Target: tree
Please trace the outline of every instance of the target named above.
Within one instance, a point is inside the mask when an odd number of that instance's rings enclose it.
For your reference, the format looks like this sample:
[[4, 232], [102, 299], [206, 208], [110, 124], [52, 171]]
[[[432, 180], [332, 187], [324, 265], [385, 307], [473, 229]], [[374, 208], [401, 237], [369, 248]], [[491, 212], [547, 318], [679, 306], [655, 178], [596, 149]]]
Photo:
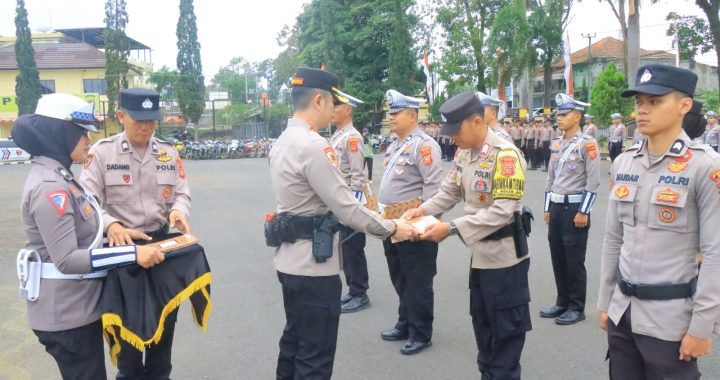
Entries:
[[107, 85], [108, 108], [107, 113], [110, 118], [114, 120], [115, 116], [115, 111], [119, 96], [120, 91], [128, 87], [127, 75], [130, 67], [128, 63], [129, 49], [129, 41], [125, 33], [125, 29], [128, 22], [128, 16], [126, 10], [126, 4], [125, 0], [106, 0], [105, 7], [105, 28], [103, 32], [103, 38], [105, 42], [105, 51], [106, 59], [105, 78]]
[[720, 97], [717, 91], [711, 90], [706, 90], [695, 94], [695, 98], [703, 102], [704, 106], [703, 105], [704, 110], [712, 110], [716, 112], [720, 112]]
[[[680, 59], [689, 62], [691, 69], [695, 65], [695, 57], [699, 54], [703, 54], [708, 52], [713, 49], [712, 40], [712, 35], [708, 26], [704, 19], [694, 16], [682, 16], [672, 12], [667, 15], [666, 20], [671, 21], [677, 19], [677, 24], [680, 53]], [[666, 31], [666, 36], [676, 36], [674, 24], [671, 24]], [[677, 41], [673, 38], [673, 47], [677, 49]]]
[[417, 79], [418, 67], [414, 55], [412, 54], [413, 42], [410, 31], [410, 23], [408, 19], [407, 9], [412, 5], [412, 1], [406, 0], [393, 0], [392, 5], [392, 17], [395, 21], [392, 25], [392, 30], [389, 38], [388, 73], [388, 87], [395, 89], [402, 93], [414, 95], [418, 88], [421, 82]]
[[618, 72], [614, 62], [610, 62], [604, 71], [596, 80], [592, 90], [591, 99], [591, 106], [588, 112], [594, 116], [596, 121], [601, 125], [610, 125], [610, 115], [617, 112], [626, 115], [632, 112], [634, 107], [632, 100], [629, 98], [624, 98], [619, 95], [628, 88], [624, 73]]
[[17, 0], [15, 21], [16, 31], [16, 42], [14, 47], [16, 56], [16, 61], [19, 73], [16, 77], [15, 94], [16, 92], [16, 101], [19, 111], [19, 115], [33, 113], [41, 96], [41, 86], [33, 49], [31, 32], [28, 25], [28, 16], [25, 6], [24, 0]]
[[544, 86], [543, 106], [550, 107], [552, 96], [552, 64], [556, 58], [563, 54], [563, 33], [567, 24], [571, 6], [571, 0], [538, 0], [533, 5], [532, 12], [529, 18], [529, 22], [532, 28], [533, 40], [532, 46], [537, 50], [538, 58], [542, 65], [544, 74], [543, 78]]
[[178, 74], [177, 70], [172, 70], [164, 65], [159, 70], [149, 74], [148, 82], [155, 85], [155, 89], [164, 99], [175, 99], [175, 88], [177, 84]]
[[718, 76], [718, 93], [720, 97], [720, 0], [696, 0], [696, 4], [703, 10], [706, 15], [711, 33], [714, 48], [718, 62], [717, 68], [716, 68]]
[[526, 6], [524, 0], [513, 0], [512, 4], [501, 9], [494, 21], [487, 42], [489, 51], [496, 52], [497, 59], [487, 61], [492, 74], [487, 83], [494, 85], [500, 90], [504, 90], [504, 86], [509, 85], [511, 80], [519, 79], [525, 69], [529, 66], [534, 66], [535, 55], [531, 46], [532, 38], [532, 32], [526, 17]]
[[[614, 0], [606, 0], [611, 7], [620, 25], [623, 38], [623, 70], [628, 81], [628, 85], [633, 85], [636, 73], [639, 66], [639, 6], [640, 0], [617, 0], [617, 6]], [[626, 18], [625, 4], [628, 3], [628, 17]]]
[[176, 93], [179, 105], [185, 119], [197, 124], [205, 107], [205, 90], [200, 51], [200, 45], [198, 41], [196, 18], [194, 11], [193, 0], [180, 0], [180, 13], [176, 31], [178, 51], [176, 63], [179, 73], [177, 84]]

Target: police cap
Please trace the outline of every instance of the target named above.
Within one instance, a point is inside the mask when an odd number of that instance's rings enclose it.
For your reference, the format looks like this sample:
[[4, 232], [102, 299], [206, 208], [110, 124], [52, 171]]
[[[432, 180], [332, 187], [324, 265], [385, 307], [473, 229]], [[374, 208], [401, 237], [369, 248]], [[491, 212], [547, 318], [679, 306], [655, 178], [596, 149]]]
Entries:
[[463, 92], [447, 100], [440, 108], [440, 112], [443, 125], [440, 133], [444, 135], [451, 135], [457, 133], [463, 121], [468, 118], [474, 115], [484, 116], [484, 106], [474, 92]]
[[639, 67], [635, 81], [635, 86], [623, 92], [620, 96], [627, 97], [631, 97], [641, 93], [653, 95], [664, 95], [674, 91], [679, 91], [693, 97], [698, 78], [696, 74], [688, 70], [666, 65], [653, 64]]
[[121, 91], [119, 104], [121, 108], [125, 110], [133, 120], [139, 121], [150, 120], [161, 120], [161, 115], [159, 107], [160, 100], [160, 96], [158, 92], [153, 90], [142, 88], [130, 88]]
[[349, 96], [339, 90], [339, 85], [340, 81], [337, 75], [327, 71], [310, 68], [299, 68], [296, 73], [291, 82], [293, 88], [300, 87], [313, 88], [327, 91], [332, 94], [335, 104], [346, 104], [350, 103]]

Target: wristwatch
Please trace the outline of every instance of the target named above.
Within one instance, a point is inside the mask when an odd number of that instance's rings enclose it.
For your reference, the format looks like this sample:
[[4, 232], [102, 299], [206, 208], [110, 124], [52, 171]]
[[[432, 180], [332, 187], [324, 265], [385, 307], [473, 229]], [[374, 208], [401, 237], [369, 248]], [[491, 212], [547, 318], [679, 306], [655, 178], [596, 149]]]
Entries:
[[449, 222], [450, 227], [449, 234], [450, 235], [458, 235], [458, 231], [457, 227], [455, 223], [451, 221], [452, 222]]

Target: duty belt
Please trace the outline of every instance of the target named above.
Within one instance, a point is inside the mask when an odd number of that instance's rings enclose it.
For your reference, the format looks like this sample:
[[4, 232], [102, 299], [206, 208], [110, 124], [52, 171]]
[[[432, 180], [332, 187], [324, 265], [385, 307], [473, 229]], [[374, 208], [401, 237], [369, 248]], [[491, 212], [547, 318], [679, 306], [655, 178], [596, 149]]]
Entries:
[[574, 194], [568, 195], [556, 194], [551, 192], [549, 195], [550, 201], [553, 203], [580, 203], [582, 200], [582, 194]]
[[480, 241], [500, 240], [504, 238], [513, 236], [513, 226], [514, 225], [510, 224], [498, 229], [498, 230], [482, 239]]
[[666, 300], [690, 298], [694, 295], [696, 290], [698, 277], [696, 275], [689, 283], [679, 284], [665, 284], [661, 285], [635, 284], [621, 278], [618, 279], [617, 283], [622, 293], [627, 296], [631, 296], [645, 300]]

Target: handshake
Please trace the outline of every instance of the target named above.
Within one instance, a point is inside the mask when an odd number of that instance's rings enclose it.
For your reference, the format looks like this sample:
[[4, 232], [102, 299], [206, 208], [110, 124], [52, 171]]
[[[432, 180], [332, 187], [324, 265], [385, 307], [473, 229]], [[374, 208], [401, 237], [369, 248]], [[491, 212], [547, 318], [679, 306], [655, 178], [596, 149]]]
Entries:
[[405, 211], [399, 219], [392, 220], [396, 226], [396, 230], [390, 240], [394, 243], [408, 241], [429, 240], [435, 242], [439, 242], [445, 239], [449, 235], [450, 229], [449, 223], [440, 222], [434, 217], [430, 216], [426, 216], [423, 209], [418, 207]]

